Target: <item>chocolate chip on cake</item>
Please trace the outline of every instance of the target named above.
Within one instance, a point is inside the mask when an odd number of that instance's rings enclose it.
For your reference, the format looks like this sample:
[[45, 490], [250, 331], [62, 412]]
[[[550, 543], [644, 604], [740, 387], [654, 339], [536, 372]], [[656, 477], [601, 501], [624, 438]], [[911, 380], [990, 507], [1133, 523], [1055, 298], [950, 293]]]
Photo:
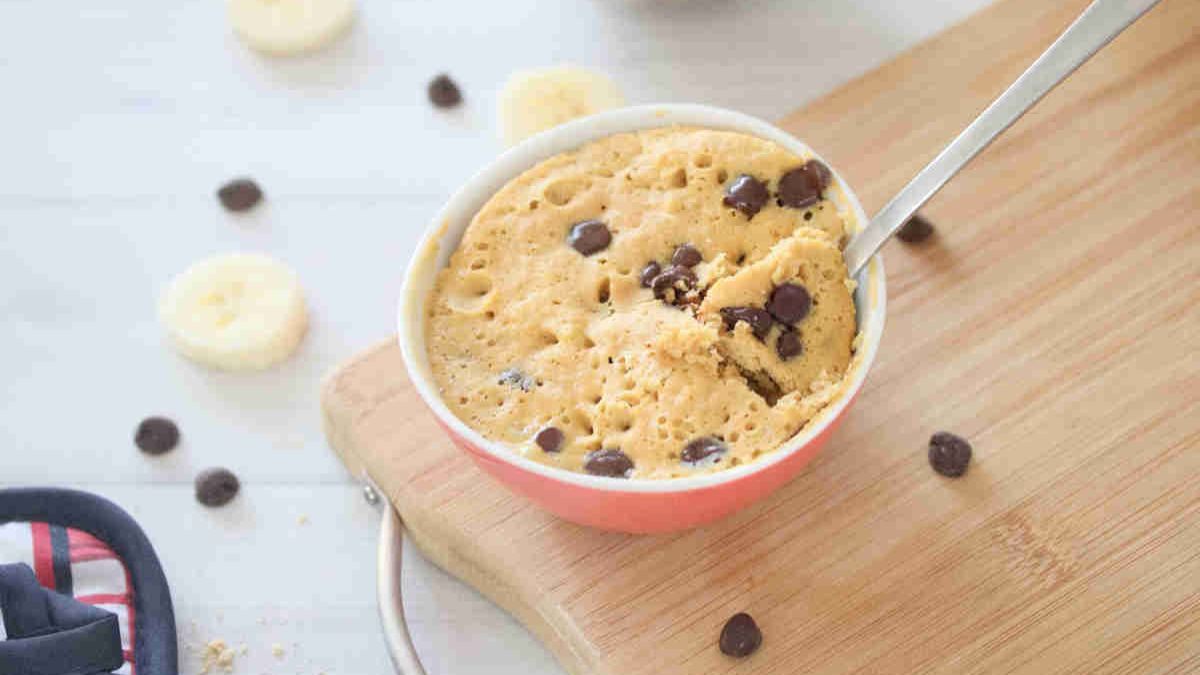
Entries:
[[832, 175], [829, 169], [822, 163], [816, 160], [808, 160], [803, 165], [784, 174], [780, 179], [778, 189], [778, 199], [781, 205], [793, 208], [805, 208], [817, 203], [832, 180]]
[[462, 100], [461, 91], [455, 82], [446, 74], [440, 74], [429, 83], [427, 91], [429, 99], [436, 107], [445, 108], [457, 106]]
[[240, 178], [231, 181], [220, 187], [217, 192], [218, 199], [227, 210], [235, 212], [242, 212], [248, 210], [258, 204], [263, 196], [262, 190], [253, 180], [246, 178]]
[[685, 464], [694, 466], [702, 464], [711, 464], [716, 462], [727, 449], [726, 445], [718, 438], [714, 436], [704, 436], [695, 439], [686, 444], [680, 456], [681, 461]]
[[152, 455], [161, 455], [175, 448], [180, 440], [180, 433], [176, 424], [168, 418], [155, 416], [143, 420], [138, 426], [135, 432], [135, 444], [142, 452]]
[[690, 268], [695, 266], [701, 262], [703, 258], [699, 250], [692, 245], [685, 243], [676, 248], [672, 257], [672, 264], [678, 266]]
[[585, 457], [584, 470], [593, 475], [620, 478], [628, 478], [634, 467], [634, 463], [625, 453], [618, 449], [612, 448], [607, 448], [588, 453]]
[[548, 426], [537, 433], [534, 439], [536, 444], [543, 450], [548, 453], [556, 453], [560, 451], [564, 440], [564, 433], [559, 429], [552, 426]]
[[651, 283], [651, 287], [656, 298], [668, 302], [678, 304], [682, 299], [683, 295], [695, 287], [696, 277], [693, 271], [686, 267], [672, 265], [655, 277]]
[[525, 392], [532, 391], [536, 386], [536, 381], [531, 377], [527, 375], [517, 368], [508, 368], [500, 373], [498, 383], [507, 385], [521, 390]]
[[803, 349], [803, 345], [799, 333], [794, 330], [786, 330], [779, 335], [776, 342], [776, 350], [777, 354], [781, 360], [786, 361], [802, 353]]
[[766, 306], [766, 310], [779, 322], [789, 325], [793, 325], [802, 320], [807, 316], [811, 308], [811, 297], [807, 290], [801, 285], [790, 283], [785, 283], [774, 289]]
[[772, 324], [772, 317], [766, 310], [754, 307], [727, 307], [720, 309], [727, 330], [733, 330], [737, 322], [742, 321], [749, 325], [753, 333], [759, 340], [763, 340], [768, 333]]
[[201, 472], [195, 479], [195, 498], [203, 505], [210, 507], [218, 507], [229, 503], [237, 494], [240, 488], [240, 483], [237, 477], [230, 471], [224, 468], [210, 468]]
[[765, 371], [752, 371], [739, 366], [738, 371], [749, 389], [764, 400], [769, 406], [774, 407], [784, 393], [778, 383]]
[[661, 273], [662, 269], [660, 264], [654, 260], [645, 265], [640, 274], [640, 282], [643, 287], [650, 288], [654, 279]]
[[760, 647], [763, 637], [761, 631], [754, 620], [749, 614], [743, 612], [734, 615], [726, 623], [721, 632], [719, 640], [719, 647], [722, 653], [738, 658], [748, 656]]
[[918, 213], [909, 219], [896, 233], [896, 237], [902, 241], [908, 243], [919, 243], [924, 241], [930, 237], [934, 232], [933, 224]]
[[584, 256], [589, 256], [607, 248], [611, 242], [612, 236], [607, 226], [599, 220], [586, 220], [573, 225], [568, 236], [568, 243], [576, 250]]
[[952, 433], [941, 431], [933, 434], [929, 442], [928, 458], [931, 466], [938, 473], [947, 477], [961, 477], [966, 471], [972, 456], [972, 449], [970, 444], [964, 439]]
[[742, 174], [727, 188], [723, 201], [725, 205], [735, 208], [749, 218], [751, 218], [760, 211], [767, 201], [769, 196], [766, 186], [753, 176]]

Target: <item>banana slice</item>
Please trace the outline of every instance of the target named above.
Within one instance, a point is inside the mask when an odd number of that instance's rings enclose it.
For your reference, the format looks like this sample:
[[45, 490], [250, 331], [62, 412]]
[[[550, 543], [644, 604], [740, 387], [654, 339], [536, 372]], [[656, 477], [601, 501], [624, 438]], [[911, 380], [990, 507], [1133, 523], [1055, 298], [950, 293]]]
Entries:
[[316, 50], [330, 43], [349, 27], [355, 14], [355, 0], [228, 0], [227, 5], [229, 19], [235, 32], [252, 48], [261, 52], [278, 55], [290, 55]]
[[187, 358], [210, 367], [234, 371], [261, 370], [284, 361], [295, 351], [307, 329], [307, 312], [303, 293], [295, 273], [285, 265], [267, 256], [237, 253], [217, 256], [197, 262], [172, 280], [160, 302], [159, 316], [174, 347]]
[[503, 138], [508, 145], [513, 145], [537, 133], [571, 120], [625, 105], [624, 97], [614, 82], [604, 74], [580, 68], [564, 66], [536, 70], [515, 72], [509, 79], [501, 93], [499, 110]]

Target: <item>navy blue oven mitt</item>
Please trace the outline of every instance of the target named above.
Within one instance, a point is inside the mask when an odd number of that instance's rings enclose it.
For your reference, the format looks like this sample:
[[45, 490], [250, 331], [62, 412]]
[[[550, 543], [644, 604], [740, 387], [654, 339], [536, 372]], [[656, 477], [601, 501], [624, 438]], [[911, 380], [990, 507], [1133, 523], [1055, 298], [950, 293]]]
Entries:
[[154, 550], [138, 525], [115, 504], [92, 494], [63, 489], [15, 488], [0, 491], [0, 675], [87, 675], [115, 673], [119, 675], [178, 675], [176, 631], [168, 585]]

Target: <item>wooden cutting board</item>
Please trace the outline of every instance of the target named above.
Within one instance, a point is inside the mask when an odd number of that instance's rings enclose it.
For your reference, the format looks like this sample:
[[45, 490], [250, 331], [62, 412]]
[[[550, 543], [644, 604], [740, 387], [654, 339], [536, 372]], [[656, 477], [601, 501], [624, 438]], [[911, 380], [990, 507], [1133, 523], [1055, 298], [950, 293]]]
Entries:
[[[323, 401], [330, 441], [354, 473], [366, 472], [389, 493], [425, 554], [517, 615], [574, 675], [753, 673], [1200, 673], [1200, 1], [1166, 0], [1050, 96], [936, 197], [924, 212], [939, 226], [939, 238], [922, 246], [888, 245], [889, 319], [879, 359], [858, 404], [825, 451], [799, 478], [763, 503], [714, 525], [679, 535], [642, 537], [596, 532], [553, 519], [486, 478], [442, 435], [406, 381], [398, 349], [386, 342], [345, 365], [326, 382]], [[1084, 7], [1085, 1], [1004, 0], [785, 119], [782, 124], [835, 163], [873, 212], [1029, 64]], [[940, 428], [959, 432], [975, 445], [975, 460], [964, 479], [935, 476], [925, 458], [928, 437]], [[724, 619], [743, 609], [755, 615], [766, 635], [762, 650], [742, 662], [723, 657], [714, 644]]]

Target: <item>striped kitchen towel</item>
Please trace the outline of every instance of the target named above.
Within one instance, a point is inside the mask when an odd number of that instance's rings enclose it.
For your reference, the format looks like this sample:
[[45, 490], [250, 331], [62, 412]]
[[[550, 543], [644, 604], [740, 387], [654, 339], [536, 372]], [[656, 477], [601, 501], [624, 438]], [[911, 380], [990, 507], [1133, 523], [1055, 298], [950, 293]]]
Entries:
[[[32, 569], [40, 586], [116, 615], [119, 628], [121, 648], [125, 663], [115, 673], [133, 675], [135, 656], [132, 650], [132, 629], [135, 619], [128, 573], [120, 559], [106, 544], [87, 533], [74, 528], [40, 523], [8, 523], [0, 526], [0, 563], [24, 563]], [[0, 602], [0, 640], [8, 638], [3, 623], [5, 607]]]
[[[19, 672], [31, 668], [26, 661], [15, 671], [16, 660], [50, 652], [24, 649], [56, 632], [55, 607], [60, 608], [59, 614], [72, 617], [72, 626], [101, 617], [115, 616], [119, 632], [120, 663], [111, 665], [111, 672], [132, 675], [176, 675], [178, 666], [173, 612], [165, 577], [147, 538], [133, 520], [117, 506], [97, 496], [69, 490], [20, 488], [0, 490], [0, 673]], [[60, 634], [53, 653], [60, 656], [77, 636], [79, 650], [99, 651], [93, 630], [85, 641], [83, 633]], [[41, 613], [40, 602], [50, 608], [41, 631], [29, 632], [28, 617]], [[7, 628], [22, 618], [26, 621], [25, 642], [12, 639]], [[32, 586], [33, 581], [51, 593], [42, 596], [21, 588], [23, 581]], [[56, 664], [29, 671], [53, 675]], [[70, 609], [75, 602], [93, 608]]]

